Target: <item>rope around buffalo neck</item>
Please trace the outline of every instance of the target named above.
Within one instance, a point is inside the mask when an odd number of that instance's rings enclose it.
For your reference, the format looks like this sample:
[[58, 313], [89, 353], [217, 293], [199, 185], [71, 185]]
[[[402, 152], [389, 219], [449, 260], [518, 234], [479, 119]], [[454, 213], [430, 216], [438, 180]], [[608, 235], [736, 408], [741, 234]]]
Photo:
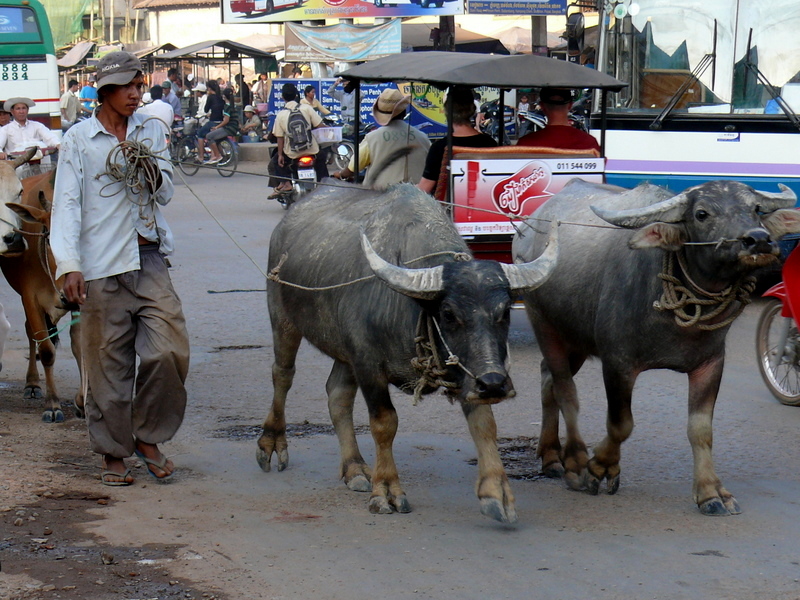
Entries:
[[[432, 316], [423, 310], [419, 317], [415, 339], [415, 344], [417, 356], [410, 361], [412, 365], [420, 374], [413, 393], [413, 405], [415, 406], [421, 401], [424, 389], [429, 388], [435, 390], [442, 386], [450, 397], [458, 390], [458, 384], [445, 378], [447, 374], [446, 366], [456, 365], [475, 380], [474, 376], [460, 361], [458, 356], [454, 355], [442, 335], [438, 324]], [[434, 339], [434, 327], [448, 354], [447, 359], [443, 362]]]
[[[737, 318], [751, 301], [749, 296], [755, 288], [755, 278], [747, 274], [732, 285], [719, 292], [709, 292], [701, 288], [690, 278], [682, 251], [664, 253], [662, 272], [658, 276], [662, 281], [662, 297], [653, 303], [653, 309], [660, 311], [673, 311], [676, 324], [681, 327], [695, 327], [701, 330], [712, 331], [728, 326]], [[726, 311], [734, 301], [739, 303], [732, 313], [719, 322], [707, 323]], [[674, 264], [676, 256], [687, 283], [674, 275]], [[686, 308], [694, 306], [693, 314], [688, 314]], [[703, 314], [704, 307], [710, 307], [717, 306]]]

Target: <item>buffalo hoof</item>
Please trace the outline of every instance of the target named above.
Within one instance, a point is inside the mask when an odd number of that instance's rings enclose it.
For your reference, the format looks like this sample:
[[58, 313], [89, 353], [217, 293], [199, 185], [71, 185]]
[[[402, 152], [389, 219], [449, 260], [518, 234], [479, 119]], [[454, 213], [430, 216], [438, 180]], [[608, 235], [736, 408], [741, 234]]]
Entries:
[[390, 501], [396, 511], [400, 513], [411, 513], [411, 508], [410, 504], [407, 499], [407, 498], [404, 493], [403, 495], [392, 498]]
[[44, 397], [41, 388], [37, 386], [26, 386], [23, 391], [23, 400], [40, 400]]
[[346, 484], [349, 490], [359, 492], [372, 492], [372, 486], [369, 480], [363, 475], [360, 474], [353, 477], [353, 478], [346, 482]]
[[601, 480], [588, 472], [584, 477], [584, 489], [592, 495], [598, 495], [600, 487]]
[[607, 478], [607, 490], [606, 490], [609, 495], [615, 495], [619, 489], [620, 483], [620, 479], [619, 475], [612, 477]]
[[542, 467], [542, 473], [545, 477], [553, 479], [560, 479], [564, 477], [565, 471], [563, 465], [559, 462], [553, 462], [549, 464]]
[[711, 498], [698, 505], [700, 511], [703, 515], [710, 516], [729, 516], [731, 513], [720, 498]]
[[73, 411], [76, 418], [80, 419], [84, 419], [86, 415], [85, 412], [84, 407], [75, 405]]
[[54, 410], [47, 410], [43, 413], [42, 417], [42, 421], [46, 423], [61, 423], [65, 420], [64, 413], [59, 409]]
[[565, 472], [563, 479], [568, 488], [574, 491], [583, 491], [585, 488], [585, 477], [577, 473], [571, 472]]
[[373, 514], [389, 514], [393, 513], [392, 507], [386, 498], [381, 496], [375, 496], [370, 499], [369, 504], [369, 512]]
[[504, 507], [502, 503], [496, 498], [480, 498], [480, 510], [483, 515], [494, 519], [500, 522], [512, 524], [517, 522], [518, 519], [514, 507]]
[[725, 508], [727, 508], [731, 515], [738, 515], [742, 512], [740, 507], [736, 499], [731, 496], [728, 500], [724, 501]]
[[256, 453], [256, 458], [259, 465], [262, 470], [267, 473], [271, 471], [271, 453], [267, 453], [259, 447]]

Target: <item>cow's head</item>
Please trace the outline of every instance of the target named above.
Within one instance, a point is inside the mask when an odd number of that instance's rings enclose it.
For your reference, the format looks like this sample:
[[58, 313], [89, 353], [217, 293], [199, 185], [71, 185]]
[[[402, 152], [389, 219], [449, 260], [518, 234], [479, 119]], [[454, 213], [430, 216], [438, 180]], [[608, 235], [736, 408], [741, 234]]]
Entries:
[[458, 358], [458, 364], [447, 365], [448, 380], [457, 385], [450, 393], [465, 403], [496, 403], [516, 394], [507, 370], [508, 349], [507, 344], [511, 306], [518, 293], [535, 289], [546, 281], [555, 266], [558, 249], [555, 223], [546, 251], [533, 262], [515, 265], [486, 261], [472, 260], [449, 262], [432, 268], [410, 269], [390, 264], [377, 255], [366, 236], [362, 234], [362, 248], [375, 275], [395, 291], [418, 300], [435, 322], [437, 347], [445, 360], [451, 353]]
[[17, 255], [25, 250], [25, 242], [19, 230], [20, 222], [16, 214], [5, 205], [9, 202], [17, 202], [21, 199], [23, 188], [15, 170], [20, 166], [28, 162], [36, 152], [36, 148], [32, 148], [24, 155], [19, 157], [12, 161], [0, 161], [0, 255], [10, 256]]
[[696, 275], [707, 281], [717, 281], [722, 285], [748, 271], [775, 262], [780, 254], [777, 242], [784, 234], [800, 231], [800, 212], [786, 209], [794, 206], [797, 196], [787, 187], [780, 184], [781, 193], [769, 193], [757, 191], [742, 183], [733, 181], [711, 181], [688, 189], [673, 197], [642, 208], [614, 211], [592, 206], [592, 210], [603, 219], [615, 225], [638, 230], [629, 241], [632, 248], [646, 248], [655, 247], [673, 251], [684, 249]]

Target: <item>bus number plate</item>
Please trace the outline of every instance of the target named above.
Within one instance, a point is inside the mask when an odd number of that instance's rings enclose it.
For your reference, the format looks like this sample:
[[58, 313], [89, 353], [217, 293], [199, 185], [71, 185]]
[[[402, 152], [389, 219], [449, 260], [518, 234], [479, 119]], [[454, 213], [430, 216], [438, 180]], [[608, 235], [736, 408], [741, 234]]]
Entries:
[[28, 71], [28, 65], [25, 63], [2, 63], [2, 71], [0, 75], [0, 80], [4, 81], [29, 80]]

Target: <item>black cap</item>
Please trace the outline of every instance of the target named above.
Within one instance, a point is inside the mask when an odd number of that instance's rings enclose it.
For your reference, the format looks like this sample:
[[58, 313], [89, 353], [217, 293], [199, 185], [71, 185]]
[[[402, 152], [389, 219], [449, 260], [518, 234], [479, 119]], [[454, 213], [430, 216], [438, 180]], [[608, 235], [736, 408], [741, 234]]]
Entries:
[[572, 92], [570, 89], [560, 88], [551, 88], [547, 87], [540, 90], [540, 99], [542, 103], [554, 105], [565, 105], [573, 102], [572, 96]]

